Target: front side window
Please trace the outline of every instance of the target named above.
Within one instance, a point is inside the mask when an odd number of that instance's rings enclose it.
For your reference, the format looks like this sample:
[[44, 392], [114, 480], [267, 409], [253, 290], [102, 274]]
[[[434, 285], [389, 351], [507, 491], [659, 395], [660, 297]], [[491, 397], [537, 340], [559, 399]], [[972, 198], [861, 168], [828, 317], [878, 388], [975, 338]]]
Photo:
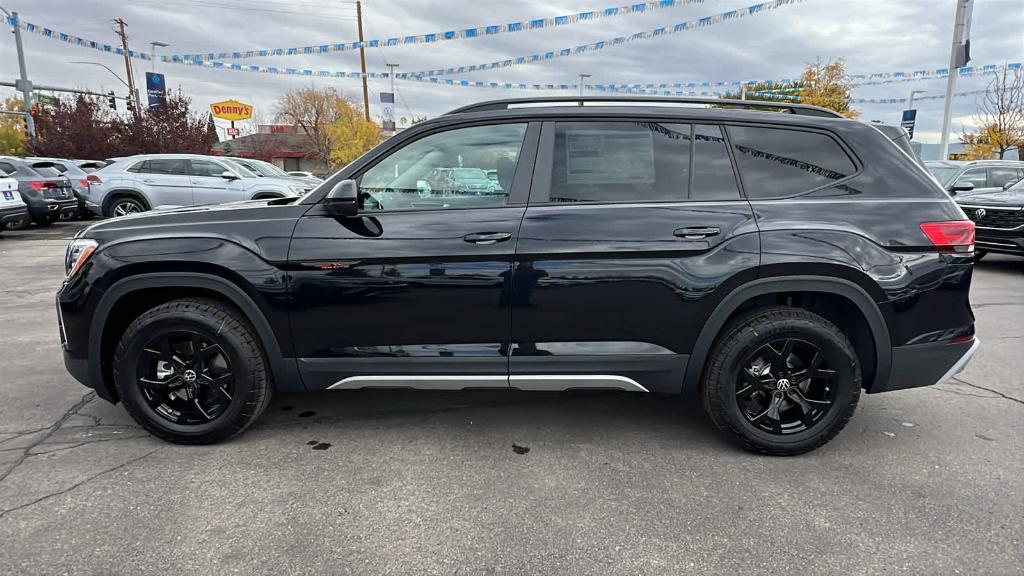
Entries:
[[981, 188], [986, 187], [987, 177], [986, 168], [977, 168], [965, 171], [956, 181], [954, 186], [958, 186], [970, 183], [976, 188]]
[[736, 161], [747, 197], [751, 199], [777, 198], [798, 195], [836, 182], [854, 173], [857, 167], [836, 140], [822, 133], [776, 128], [739, 126], [729, 126], [728, 132]]
[[[394, 152], [359, 176], [360, 209], [367, 211], [493, 207], [506, 205], [527, 126], [523, 123], [460, 128], [433, 134], [416, 140]], [[488, 177], [493, 172], [496, 178]]]
[[220, 164], [212, 161], [194, 159], [190, 161], [191, 166], [191, 170], [190, 174], [194, 176], [213, 177], [220, 177], [226, 170], [226, 168]]

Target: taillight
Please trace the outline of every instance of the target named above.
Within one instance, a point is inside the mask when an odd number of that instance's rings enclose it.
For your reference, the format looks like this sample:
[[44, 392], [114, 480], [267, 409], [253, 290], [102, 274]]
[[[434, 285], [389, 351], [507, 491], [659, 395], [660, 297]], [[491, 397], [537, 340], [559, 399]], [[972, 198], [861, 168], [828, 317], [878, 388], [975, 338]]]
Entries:
[[101, 184], [102, 180], [98, 175], [94, 174], [88, 174], [86, 180], [90, 183]]
[[80, 186], [87, 187], [89, 186], [89, 182], [88, 179], [79, 179]]
[[34, 190], [39, 191], [50, 188], [54, 188], [56, 186], [52, 182], [36, 181], [31, 181], [30, 185]]
[[923, 232], [940, 252], [970, 253], [974, 251], [975, 237], [975, 225], [973, 221], [967, 220], [960, 220], [956, 221], [934, 222], [921, 223], [920, 227]]

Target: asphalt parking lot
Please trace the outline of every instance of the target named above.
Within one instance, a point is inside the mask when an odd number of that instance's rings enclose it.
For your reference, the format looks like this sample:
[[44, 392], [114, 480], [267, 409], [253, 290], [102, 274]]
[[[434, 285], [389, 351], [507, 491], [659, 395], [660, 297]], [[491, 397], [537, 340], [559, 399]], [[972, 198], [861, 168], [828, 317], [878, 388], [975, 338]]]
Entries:
[[982, 349], [957, 380], [937, 387], [863, 397], [853, 421], [834, 442], [797, 459], [758, 457], [735, 448], [716, 434], [696, 402], [625, 393], [564, 393], [364, 391], [276, 397], [264, 417], [242, 437], [219, 446], [179, 447], [153, 439], [136, 427], [121, 408], [99, 400], [64, 372], [52, 298], [62, 279], [65, 242], [80, 224], [62, 223], [50, 229], [3, 233], [0, 245], [0, 574], [678, 574], [803, 573], [818, 574], [1021, 574], [1024, 565], [1024, 261], [992, 255], [976, 267], [972, 297]]

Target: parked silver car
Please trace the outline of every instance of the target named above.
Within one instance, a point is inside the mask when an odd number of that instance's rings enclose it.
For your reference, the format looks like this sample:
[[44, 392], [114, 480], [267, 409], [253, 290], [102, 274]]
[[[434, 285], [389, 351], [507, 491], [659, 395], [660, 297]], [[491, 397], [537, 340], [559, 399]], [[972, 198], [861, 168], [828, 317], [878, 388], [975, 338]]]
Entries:
[[90, 183], [87, 205], [92, 212], [106, 216], [118, 216], [160, 208], [204, 205], [263, 199], [299, 196], [310, 190], [310, 186], [291, 180], [260, 177], [224, 158], [198, 155], [166, 154], [153, 154], [112, 159], [113, 163], [87, 176]]
[[1011, 185], [1024, 178], [1024, 161], [1002, 160], [980, 160], [976, 161], [925, 161], [925, 167], [942, 186], [950, 193], [964, 195], [982, 193], [997, 192]]
[[286, 172], [272, 163], [256, 159], [246, 158], [231, 158], [232, 161], [245, 167], [261, 176], [265, 177], [291, 179], [304, 183], [314, 188], [324, 181], [314, 176], [295, 176], [290, 173]]

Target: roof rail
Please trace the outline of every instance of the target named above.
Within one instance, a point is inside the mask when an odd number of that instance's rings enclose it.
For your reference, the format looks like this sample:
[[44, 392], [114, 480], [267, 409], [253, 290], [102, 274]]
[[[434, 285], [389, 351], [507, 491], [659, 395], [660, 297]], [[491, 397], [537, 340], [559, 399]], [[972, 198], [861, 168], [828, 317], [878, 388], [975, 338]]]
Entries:
[[751, 109], [771, 109], [799, 115], [842, 118], [841, 114], [833, 110], [816, 106], [794, 103], [691, 97], [680, 97], [664, 98], [660, 97], [616, 96], [556, 97], [517, 98], [487, 101], [462, 107], [449, 111], [445, 115], [508, 109], [518, 105], [538, 104], [583, 106], [589, 103], [598, 103], [604, 105], [619, 103], [684, 104], [700, 104], [721, 107]]

